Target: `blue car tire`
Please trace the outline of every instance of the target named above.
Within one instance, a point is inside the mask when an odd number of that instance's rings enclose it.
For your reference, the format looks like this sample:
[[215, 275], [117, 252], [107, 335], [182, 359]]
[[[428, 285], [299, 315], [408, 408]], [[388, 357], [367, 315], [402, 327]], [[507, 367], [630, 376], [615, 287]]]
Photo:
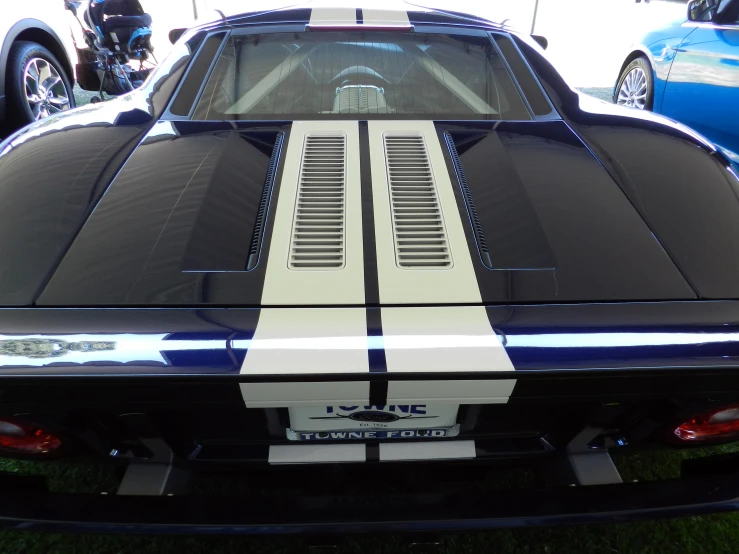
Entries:
[[618, 104], [645, 110], [652, 110], [654, 98], [654, 85], [652, 68], [648, 60], [645, 56], [640, 56], [627, 65], [620, 77], [614, 95], [613, 101]]

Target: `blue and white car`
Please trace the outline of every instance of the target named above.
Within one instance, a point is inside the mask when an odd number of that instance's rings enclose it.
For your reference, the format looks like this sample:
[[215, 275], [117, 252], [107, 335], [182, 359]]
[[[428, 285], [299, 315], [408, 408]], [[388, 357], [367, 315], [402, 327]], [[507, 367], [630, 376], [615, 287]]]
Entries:
[[[119, 470], [106, 492], [46, 491], [43, 476], [0, 476], [0, 528], [142, 533], [321, 533], [430, 531], [614, 521], [739, 510], [739, 466], [735, 457], [706, 455], [685, 465], [678, 479], [626, 483], [610, 455], [640, 448], [707, 448], [739, 438], [739, 180], [729, 160], [695, 132], [662, 116], [601, 102], [573, 91], [546, 58], [537, 39], [476, 17], [403, 4], [395, 9], [317, 6], [237, 14], [184, 32], [141, 87], [117, 99], [60, 113], [27, 127], [0, 145], [0, 457], [54, 464], [78, 459]], [[248, 487], [210, 495], [203, 486], [208, 475], [235, 471]], [[508, 467], [523, 471], [536, 487], [489, 488]]]

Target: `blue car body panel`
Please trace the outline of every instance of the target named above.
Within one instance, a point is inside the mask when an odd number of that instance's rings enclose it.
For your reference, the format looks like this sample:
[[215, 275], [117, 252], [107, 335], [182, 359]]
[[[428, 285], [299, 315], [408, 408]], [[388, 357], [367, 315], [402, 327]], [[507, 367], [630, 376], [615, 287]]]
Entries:
[[684, 122], [708, 137], [719, 146], [732, 152], [739, 152], [739, 104], [736, 100], [739, 89], [739, 26], [733, 29], [710, 27], [696, 27], [684, 40], [676, 52], [662, 102], [662, 113]]
[[739, 105], [736, 101], [739, 85], [739, 24], [703, 22], [690, 22], [683, 18], [644, 35], [636, 44], [622, 67], [622, 71], [630, 61], [642, 54], [647, 56], [652, 67], [654, 82], [654, 94], [653, 111], [689, 125], [715, 143], [735, 164], [739, 162]]
[[685, 38], [686, 31], [681, 25], [681, 21], [650, 33], [644, 37], [640, 50], [647, 55], [654, 71], [654, 100], [653, 111], [661, 113], [662, 101], [672, 64], [677, 50]]

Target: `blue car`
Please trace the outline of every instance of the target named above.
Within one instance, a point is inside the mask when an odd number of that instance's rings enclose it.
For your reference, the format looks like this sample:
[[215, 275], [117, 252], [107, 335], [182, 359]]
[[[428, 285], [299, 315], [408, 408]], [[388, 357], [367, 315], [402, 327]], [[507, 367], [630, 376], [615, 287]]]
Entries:
[[686, 17], [661, 28], [647, 33], [637, 42], [623, 63], [613, 95], [614, 103], [657, 112], [689, 125], [719, 146], [734, 163], [739, 163], [739, 0], [694, 0], [689, 2]]

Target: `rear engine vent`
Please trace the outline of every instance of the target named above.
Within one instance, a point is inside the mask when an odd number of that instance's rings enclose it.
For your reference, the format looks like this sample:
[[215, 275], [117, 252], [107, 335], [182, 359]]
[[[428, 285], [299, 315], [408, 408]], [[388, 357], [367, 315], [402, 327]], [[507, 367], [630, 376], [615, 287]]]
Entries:
[[469, 216], [472, 222], [472, 227], [483, 263], [487, 268], [492, 269], [492, 263], [482, 227], [469, 186], [466, 179], [458, 152], [452, 136], [448, 133], [444, 133], [445, 140], [450, 153], [457, 178], [460, 185]]
[[362, 114], [367, 113], [388, 113], [384, 89], [370, 85], [347, 85], [343, 87], [337, 87], [332, 113], [358, 113]]
[[384, 141], [397, 264], [402, 269], [443, 269], [452, 267], [452, 259], [448, 243], [440, 204], [426, 147], [423, 136], [419, 134], [385, 134]]
[[293, 270], [340, 269], [345, 265], [344, 244], [345, 228], [346, 164], [346, 137], [341, 134], [306, 135], [302, 159], [292, 233], [289, 268]]
[[275, 179], [278, 164], [284, 139], [284, 133], [279, 133], [276, 138], [269, 164], [261, 197], [256, 219], [247, 261], [247, 270], [252, 270], [257, 265], [261, 248], [262, 241], [266, 219]]

